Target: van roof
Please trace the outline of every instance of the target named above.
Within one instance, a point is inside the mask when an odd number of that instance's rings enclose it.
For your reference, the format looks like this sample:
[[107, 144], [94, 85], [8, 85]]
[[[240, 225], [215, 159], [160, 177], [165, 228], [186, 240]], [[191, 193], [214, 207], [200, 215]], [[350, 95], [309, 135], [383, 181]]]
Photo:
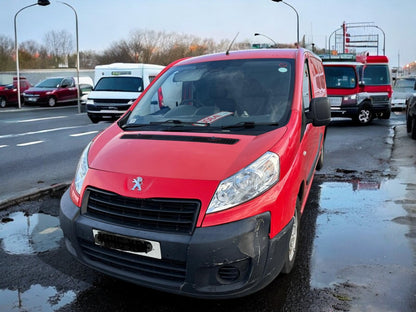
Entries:
[[228, 55], [224, 52], [206, 55], [189, 58], [182, 60], [177, 64], [180, 65], [195, 63], [200, 62], [219, 61], [226, 60], [243, 59], [276, 58], [286, 58], [295, 59], [300, 52], [304, 52], [307, 50], [301, 49], [254, 49], [250, 50], [246, 50], [230, 51]]
[[363, 64], [359, 62], [346, 62], [342, 61], [338, 62], [330, 61], [324, 61], [323, 64], [325, 66], [338, 66], [336, 67], [345, 66], [354, 67], [359, 66], [363, 66]]
[[95, 69], [139, 69], [144, 68], [161, 69], [165, 67], [166, 66], [153, 64], [137, 63], [113, 63], [111, 64], [99, 65], [95, 66]]

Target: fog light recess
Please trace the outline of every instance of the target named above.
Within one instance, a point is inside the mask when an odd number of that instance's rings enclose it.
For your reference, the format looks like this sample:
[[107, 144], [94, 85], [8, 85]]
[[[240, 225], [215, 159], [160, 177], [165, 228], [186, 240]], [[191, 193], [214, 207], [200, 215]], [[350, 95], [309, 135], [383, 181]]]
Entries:
[[228, 265], [226, 266], [222, 266], [222, 267], [218, 269], [218, 274], [219, 280], [223, 282], [224, 283], [231, 283], [239, 279], [240, 275], [240, 270], [234, 266]]

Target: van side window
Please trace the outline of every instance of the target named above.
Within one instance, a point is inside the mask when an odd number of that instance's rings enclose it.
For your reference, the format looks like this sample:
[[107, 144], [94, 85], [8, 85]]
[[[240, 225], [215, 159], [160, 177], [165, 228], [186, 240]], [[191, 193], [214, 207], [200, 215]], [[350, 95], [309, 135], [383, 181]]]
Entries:
[[303, 105], [304, 111], [309, 111], [310, 97], [310, 81], [309, 68], [307, 63], [306, 62], [304, 67], [303, 82], [302, 92], [303, 100]]

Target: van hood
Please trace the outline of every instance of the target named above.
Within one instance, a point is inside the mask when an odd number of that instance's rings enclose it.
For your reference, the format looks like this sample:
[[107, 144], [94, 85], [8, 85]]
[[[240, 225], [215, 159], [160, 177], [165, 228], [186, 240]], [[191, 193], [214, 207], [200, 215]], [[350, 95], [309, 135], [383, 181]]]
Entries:
[[286, 126], [257, 136], [251, 135], [219, 134], [208, 133], [124, 132], [114, 124], [95, 140], [90, 149], [88, 159], [90, 168], [102, 171], [127, 175], [137, 175], [158, 178], [220, 181], [232, 175], [256, 160], [280, 140], [286, 131]]
[[94, 99], [92, 100], [99, 99], [121, 99], [132, 100], [136, 100], [141, 93], [142, 92], [132, 92], [112, 91], [91, 91], [88, 96], [88, 99]]

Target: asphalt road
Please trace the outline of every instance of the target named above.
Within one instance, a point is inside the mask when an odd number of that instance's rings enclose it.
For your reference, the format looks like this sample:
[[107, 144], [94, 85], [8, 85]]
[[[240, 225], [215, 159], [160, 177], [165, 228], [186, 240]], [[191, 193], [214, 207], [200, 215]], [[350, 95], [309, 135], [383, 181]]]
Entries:
[[260, 292], [244, 298], [220, 301], [198, 300], [171, 295], [143, 288], [102, 275], [80, 264], [66, 251], [57, 219], [60, 193], [40, 197], [0, 211], [0, 311], [196, 311], [289, 311], [327, 312], [340, 311], [414, 312], [416, 304], [416, 169], [415, 164], [416, 142], [406, 136], [403, 113], [394, 114], [390, 120], [375, 120], [371, 126], [357, 127], [347, 120], [335, 120], [328, 129], [324, 169], [316, 174], [306, 208], [301, 220], [301, 235], [300, 248], [294, 269], [290, 275], [279, 275], [274, 282]]
[[72, 180], [80, 154], [89, 141], [110, 123], [105, 122], [92, 124], [85, 113], [78, 114], [77, 106], [53, 107], [52, 108], [26, 107], [20, 110], [14, 108], [0, 109], [0, 154], [1, 158], [0, 181], [0, 208], [3, 203], [8, 202], [12, 199], [36, 192], [40, 189], [47, 189], [51, 186], [66, 183]]

